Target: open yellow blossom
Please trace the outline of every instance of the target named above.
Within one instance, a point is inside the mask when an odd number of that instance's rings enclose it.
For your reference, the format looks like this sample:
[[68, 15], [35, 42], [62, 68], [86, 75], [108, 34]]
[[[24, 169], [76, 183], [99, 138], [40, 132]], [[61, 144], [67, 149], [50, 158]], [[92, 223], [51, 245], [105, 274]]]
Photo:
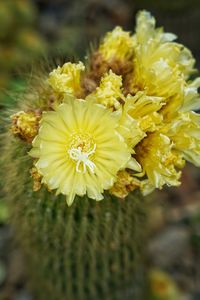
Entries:
[[133, 54], [133, 50], [134, 42], [129, 32], [125, 31], [120, 27], [118, 25], [112, 32], [108, 32], [100, 45], [99, 50], [103, 57], [106, 61], [119, 60], [129, 59]]
[[152, 132], [156, 130], [158, 126], [158, 125], [162, 124], [163, 119], [162, 115], [157, 112], [163, 107], [161, 106], [165, 105], [164, 100], [162, 97], [157, 97], [149, 96], [144, 92], [139, 92], [134, 96], [128, 95], [125, 102], [124, 109], [128, 115], [129, 115], [136, 120], [138, 120], [140, 128], [145, 132]]
[[133, 118], [127, 113], [125, 109], [123, 109], [121, 110], [116, 112], [116, 116], [120, 117], [119, 118], [119, 125], [118, 130], [120, 133], [124, 138], [132, 154], [135, 153], [134, 149], [137, 144], [146, 136], [145, 132], [140, 128], [139, 123], [138, 121]]
[[118, 119], [108, 110], [101, 106], [94, 104], [90, 101], [76, 100], [69, 100], [59, 106], [56, 111], [44, 112], [42, 118], [38, 135], [33, 142], [33, 147], [29, 154], [38, 160], [35, 165], [39, 172], [43, 176], [42, 182], [46, 184], [50, 189], [57, 189], [57, 194], [61, 193], [67, 196], [67, 202], [70, 206], [74, 199], [75, 195], [83, 196], [87, 193], [88, 197], [98, 200], [104, 199], [102, 193], [106, 190], [112, 187], [117, 175], [118, 171], [125, 168], [130, 159], [130, 152], [123, 138], [117, 130], [118, 124]]
[[96, 88], [96, 90], [86, 98], [86, 100], [93, 99], [93, 101], [101, 104], [108, 108], [114, 109], [115, 110], [120, 109], [121, 106], [120, 101], [123, 101], [125, 98], [122, 92], [122, 77], [117, 75], [110, 70], [108, 74], [107, 72], [104, 77], [101, 79], [100, 86]]
[[190, 161], [190, 162], [197, 166], [200, 166], [200, 115], [193, 112], [189, 112], [187, 113], [180, 113], [178, 118], [172, 121], [173, 122], [168, 125], [169, 126], [167, 134], [172, 140], [174, 144], [174, 148], [181, 152], [185, 160]]
[[114, 111], [115, 115], [119, 117], [119, 121], [118, 130], [119, 132], [124, 138], [131, 154], [132, 154], [132, 156], [127, 166], [127, 168], [129, 168], [135, 171], [140, 172], [141, 172], [141, 167], [137, 160], [133, 157], [134, 153], [135, 155], [135, 150], [134, 150], [137, 144], [146, 136], [145, 132], [141, 129], [139, 121], [135, 119], [130, 115], [128, 110], [126, 109], [126, 105], [125, 105], [121, 107], [121, 109], [115, 112]]
[[190, 75], [194, 73], [196, 71], [195, 68], [194, 70], [195, 60], [190, 50], [189, 49], [185, 47], [181, 44], [176, 43], [176, 45], [178, 49], [178, 56], [177, 61], [178, 59], [178, 65], [181, 72], [183, 73], [186, 80], [189, 79]]
[[[185, 79], [187, 79], [193, 71], [194, 60], [189, 50], [182, 45], [172, 41], [177, 37], [175, 35], [168, 33], [164, 33], [161, 28], [155, 29], [155, 20], [148, 12], [143, 11], [138, 14], [137, 20], [136, 33], [133, 37], [135, 44], [135, 52], [133, 60], [133, 72], [126, 77], [127, 85], [130, 93], [134, 93], [145, 90], [148, 95], [164, 97], [167, 104], [163, 109], [163, 114], [166, 115], [165, 110], [177, 110], [182, 106], [184, 99], [184, 89], [186, 84]], [[168, 103], [173, 101], [173, 105], [168, 109]]]
[[195, 70], [194, 68], [195, 60], [192, 55], [191, 51], [181, 44], [175, 42], [173, 41], [177, 38], [175, 34], [169, 33], [165, 33], [162, 28], [156, 28], [156, 21], [154, 17], [150, 13], [146, 11], [140, 11], [137, 17], [136, 33], [133, 37], [136, 47], [140, 46], [139, 49], [145, 51], [145, 47], [147, 52], [147, 53], [151, 54], [150, 60], [150, 64], [151, 63], [159, 58], [163, 58], [168, 63], [170, 67], [177, 67], [184, 75], [186, 80]]
[[[173, 144], [167, 136], [159, 132], [154, 133], [150, 133], [137, 147], [136, 152], [136, 157], [143, 169], [142, 173], [138, 174], [139, 177], [147, 176], [148, 181], [147, 179], [146, 183], [152, 191], [152, 187], [161, 189], [166, 183], [169, 186], [176, 186], [180, 184], [179, 180], [181, 173], [176, 170], [176, 168], [181, 168], [185, 165], [181, 155], [177, 151], [173, 149]], [[145, 192], [146, 193], [145, 185], [143, 185]]]
[[151, 64], [151, 58], [149, 54], [139, 50], [138, 53], [139, 57], [135, 58], [134, 63], [134, 70], [133, 74], [129, 78], [129, 84], [130, 82], [129, 90], [131, 93], [135, 93], [138, 91], [146, 91], [148, 95], [161, 97], [165, 97], [166, 101], [167, 102], [178, 95], [178, 100], [177, 107], [179, 108], [182, 104], [183, 100], [184, 86], [184, 80], [182, 75], [180, 71], [176, 68], [172, 69], [166, 61], [161, 57], [160, 59], [159, 57]]
[[65, 63], [61, 68], [60, 66], [56, 69], [55, 69], [49, 74], [49, 78], [48, 81], [51, 86], [55, 92], [63, 94], [67, 94], [79, 97], [81, 90], [80, 82], [81, 78], [81, 72], [85, 70], [85, 67], [81, 61], [77, 64], [72, 63], [68, 62], [69, 63]]
[[157, 43], [169, 41], [170, 42], [176, 39], [176, 35], [175, 35], [171, 33], [164, 33], [162, 28], [155, 28], [156, 24], [156, 21], [154, 17], [147, 11], [143, 10], [138, 13], [136, 20], [136, 35], [133, 37], [136, 43], [140, 44], [144, 44], [149, 42], [151, 40], [155, 40]]
[[[162, 114], [164, 118], [168, 123], [171, 122], [179, 117], [179, 112], [187, 112], [200, 109], [200, 96], [198, 90], [200, 86], [200, 79], [199, 77], [192, 81], [186, 82], [185, 82], [183, 90], [183, 94], [181, 96], [177, 94], [174, 98], [169, 101], [166, 106], [164, 106], [162, 110]], [[182, 99], [181, 101], [179, 100]]]
[[181, 112], [187, 112], [193, 110], [199, 110], [200, 108], [200, 96], [198, 92], [198, 88], [200, 88], [200, 76], [193, 81], [187, 84], [184, 90], [184, 101], [182, 106], [180, 109]]
[[186, 112], [192, 110], [196, 110], [200, 108], [200, 99], [198, 89], [200, 86], [200, 77], [192, 81], [188, 81], [191, 74], [195, 71], [194, 67], [195, 61], [190, 50], [180, 44], [173, 42], [176, 36], [170, 33], [164, 33], [162, 28], [155, 28], [155, 19], [147, 12], [143, 11], [138, 14], [136, 32], [134, 36], [135, 44], [134, 69], [134, 80], [132, 75], [129, 82], [132, 87], [129, 91], [145, 90], [150, 95], [156, 95], [165, 97], [167, 105], [163, 107], [162, 113], [165, 119], [172, 119], [177, 116], [178, 111]]

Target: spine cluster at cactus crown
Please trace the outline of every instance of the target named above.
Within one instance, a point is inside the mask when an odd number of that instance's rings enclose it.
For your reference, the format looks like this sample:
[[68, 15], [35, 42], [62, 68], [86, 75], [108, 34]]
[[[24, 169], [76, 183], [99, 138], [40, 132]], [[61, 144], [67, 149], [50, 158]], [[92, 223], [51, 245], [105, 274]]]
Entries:
[[31, 171], [34, 183], [34, 189], [38, 190], [43, 184], [49, 190], [66, 195], [68, 205], [71, 205], [76, 195], [82, 196], [86, 194], [91, 198], [97, 200], [103, 200], [105, 190], [120, 198], [124, 198], [135, 189], [140, 189], [146, 195], [156, 188], [160, 189], [165, 185], [177, 187], [180, 183], [181, 170], [187, 160], [199, 167], [200, 164], [200, 115], [196, 112], [200, 107], [200, 98], [198, 92], [200, 84], [200, 77], [191, 81], [191, 75], [197, 72], [194, 68], [195, 61], [189, 49], [175, 41], [176, 35], [169, 33], [165, 33], [162, 28], [156, 28], [154, 19], [147, 11], [140, 11], [137, 17], [135, 34], [125, 31], [121, 27], [117, 27], [111, 32], [107, 33], [96, 50], [91, 53], [85, 66], [82, 62], [76, 63], [68, 62], [56, 68], [43, 81], [43, 88], [35, 88], [34, 96], [30, 105], [30, 99], [22, 105], [19, 112], [11, 116], [12, 120], [11, 130], [14, 135], [19, 137], [30, 145], [29, 155], [33, 158], [33, 167]]

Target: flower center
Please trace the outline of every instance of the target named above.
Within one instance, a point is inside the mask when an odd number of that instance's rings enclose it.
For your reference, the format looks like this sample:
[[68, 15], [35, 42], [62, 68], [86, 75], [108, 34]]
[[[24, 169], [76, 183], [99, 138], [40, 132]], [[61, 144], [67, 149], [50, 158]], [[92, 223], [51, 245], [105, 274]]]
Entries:
[[91, 160], [91, 156], [95, 153], [96, 149], [96, 145], [90, 135], [84, 134], [74, 134], [76, 135], [72, 135], [72, 139], [70, 144], [70, 148], [68, 151], [69, 157], [76, 162], [76, 171], [79, 173], [86, 173], [87, 167], [93, 174], [95, 171], [95, 167], [96, 167], [95, 163]]

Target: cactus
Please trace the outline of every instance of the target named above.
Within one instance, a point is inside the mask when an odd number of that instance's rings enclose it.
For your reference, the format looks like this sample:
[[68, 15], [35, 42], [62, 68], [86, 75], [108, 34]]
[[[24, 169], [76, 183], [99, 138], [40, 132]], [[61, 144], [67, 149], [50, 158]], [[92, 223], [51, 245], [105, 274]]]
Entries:
[[[43, 72], [42, 77], [18, 103], [19, 112], [12, 117], [13, 125], [11, 129], [12, 133], [24, 140], [20, 142], [8, 132], [2, 139], [2, 169], [5, 176], [4, 188], [6, 197], [9, 201], [12, 224], [25, 255], [30, 279], [30, 284], [37, 300], [57, 300], [66, 299], [73, 300], [106, 299], [110, 300], [125, 299], [141, 299], [144, 289], [145, 279], [143, 278], [142, 257], [144, 239], [145, 209], [146, 205], [139, 191], [131, 192], [138, 187], [138, 180], [133, 178], [129, 173], [124, 171], [122, 178], [122, 182], [127, 181], [119, 198], [124, 198], [130, 192], [129, 196], [124, 201], [114, 197], [114, 193], [119, 193], [118, 185], [113, 188], [112, 195], [108, 191], [111, 187], [110, 183], [118, 178], [116, 173], [131, 159], [130, 149], [113, 128], [114, 142], [110, 145], [117, 148], [119, 144], [123, 151], [117, 153], [116, 158], [117, 169], [111, 159], [106, 160], [106, 168], [109, 168], [109, 160], [114, 177], [109, 178], [107, 170], [101, 179], [106, 190], [103, 201], [97, 202], [89, 199], [86, 195], [81, 198], [77, 196], [72, 206], [68, 207], [62, 194], [56, 197], [44, 184], [40, 190], [36, 185], [37, 193], [33, 192], [33, 182], [30, 172], [34, 162], [27, 154], [38, 130], [38, 121], [41, 117], [43, 110], [52, 111], [62, 100], [62, 75], [63, 69], [59, 67], [50, 73], [48, 81]], [[64, 86], [72, 95], [74, 91], [78, 98], [85, 97], [95, 90], [103, 73], [107, 73], [107, 63], [97, 70], [96, 64], [84, 73], [85, 78], [81, 78], [81, 73], [85, 68], [82, 62], [78, 64], [66, 63], [64, 67], [65, 71], [70, 73]], [[122, 78], [111, 71], [105, 77], [105, 89], [110, 80], [112, 85], [117, 85], [116, 91], [111, 89], [111, 96], [104, 98], [110, 103], [119, 97]], [[109, 109], [105, 119], [109, 128], [116, 120]], [[88, 159], [86, 166], [82, 161], [73, 163], [79, 171], [80, 162], [84, 167], [97, 166]], [[93, 108], [95, 113], [104, 113], [103, 105], [99, 106], [95, 104]], [[103, 136], [99, 143], [105, 143], [104, 149], [111, 149], [106, 145], [108, 138]], [[136, 126], [133, 130], [134, 134], [142, 131]], [[75, 144], [67, 153], [77, 150]], [[79, 100], [74, 99], [74, 103], [80, 104]], [[89, 152], [91, 146], [89, 143], [89, 149], [83, 151]], [[118, 101], [113, 102], [117, 107]], [[112, 120], [110, 124], [106, 118]], [[97, 130], [99, 124], [93, 129]], [[40, 176], [39, 171], [35, 176]], [[101, 191], [96, 193], [101, 196]], [[56, 91], [53, 90], [56, 83]], [[110, 133], [109, 138], [113, 139]], [[127, 180], [123, 176], [128, 176]]]
[[3, 161], [5, 162], [3, 170], [6, 174], [4, 184], [6, 195], [9, 200], [9, 206], [11, 214], [11, 222], [14, 226], [16, 236], [25, 254], [30, 281], [36, 300], [50, 299], [54, 300], [61, 299], [79, 300], [90, 299], [142, 299], [140, 284], [144, 285], [142, 270], [142, 254], [143, 250], [145, 221], [146, 217], [144, 200], [138, 192], [131, 193], [125, 201], [117, 199], [106, 193], [104, 201], [98, 202], [91, 200], [86, 197], [78, 199], [71, 207], [67, 206], [62, 196], [56, 197], [43, 189], [36, 193], [32, 192], [32, 184], [27, 165], [31, 164], [31, 159], [26, 155], [27, 149], [9, 135], [4, 137]]
[[[190, 51], [180, 44], [172, 42], [176, 36], [155, 28], [155, 19], [145, 10], [138, 14], [135, 34], [133, 36], [119, 27], [106, 34], [98, 49], [92, 52], [85, 64], [66, 62], [63, 66], [59, 66], [47, 76], [44, 72], [35, 78], [36, 82], [19, 103], [17, 112], [11, 115], [12, 124], [11, 129], [13, 137], [7, 133], [3, 139], [2, 155], [5, 177], [5, 191], [10, 203], [11, 219], [27, 259], [30, 280], [37, 300], [52, 299], [86, 300], [105, 299], [111, 300], [130, 299], [142, 299], [145, 283], [142, 272], [142, 261], [146, 204], [139, 191], [146, 195], [156, 188], [161, 189], [164, 185], [179, 186], [181, 172], [186, 159], [199, 167], [199, 115], [191, 110], [199, 109], [198, 96], [200, 77], [191, 82], [189, 79], [194, 70], [194, 59]], [[20, 143], [14, 137], [21, 139]], [[62, 196], [66, 197], [66, 204]]]

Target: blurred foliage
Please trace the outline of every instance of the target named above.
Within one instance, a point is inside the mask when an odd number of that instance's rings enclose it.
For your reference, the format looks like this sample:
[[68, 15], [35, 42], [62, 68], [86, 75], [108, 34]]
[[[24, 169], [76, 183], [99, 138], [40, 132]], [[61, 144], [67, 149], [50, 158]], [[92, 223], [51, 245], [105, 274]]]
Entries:
[[0, 285], [4, 282], [6, 275], [6, 268], [3, 262], [1, 260], [0, 263]]
[[6, 104], [6, 108], [12, 107], [13, 105], [17, 100], [18, 96], [22, 94], [26, 89], [27, 88], [27, 84], [26, 80], [19, 76], [15, 76], [15, 77], [10, 76], [9, 80], [8, 80], [6, 89], [2, 94], [3, 100], [1, 104], [0, 102], [0, 109], [3, 108], [3, 105]]
[[5, 224], [7, 222], [8, 216], [8, 210], [7, 206], [5, 202], [1, 200], [0, 203], [0, 224]]
[[192, 234], [192, 243], [195, 249], [199, 256], [200, 254], [200, 210], [199, 213], [195, 216], [193, 218], [191, 222]]
[[0, 55], [0, 100], [2, 101], [4, 94], [4, 90], [12, 87], [12, 83], [10, 86], [10, 80], [14, 74], [16, 72], [23, 67], [30, 65], [34, 58], [43, 52], [45, 48], [45, 44], [41, 37], [36, 31], [33, 26], [35, 21], [36, 11], [33, 3], [27, 0], [8, 0], [4, 1], [0, 0], [0, 5]]

